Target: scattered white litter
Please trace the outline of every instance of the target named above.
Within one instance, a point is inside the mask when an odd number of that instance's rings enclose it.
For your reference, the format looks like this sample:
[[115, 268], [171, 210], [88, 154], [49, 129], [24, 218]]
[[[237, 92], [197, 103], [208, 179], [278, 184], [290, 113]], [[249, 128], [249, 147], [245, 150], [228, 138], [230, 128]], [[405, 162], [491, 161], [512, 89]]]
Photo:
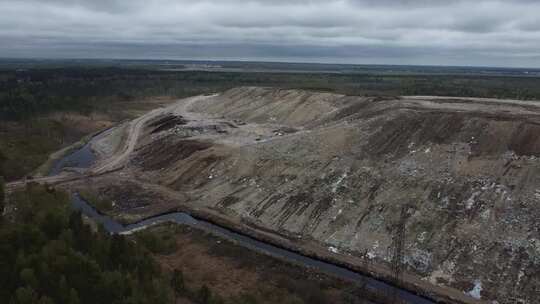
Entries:
[[418, 241], [420, 242], [424, 242], [426, 239], [427, 235], [427, 231], [423, 231], [422, 234], [421, 232], [417, 238]]
[[538, 190], [535, 190], [535, 194], [534, 195], [536, 199], [540, 199], [540, 190], [536, 189]]
[[346, 170], [336, 181], [332, 186], [332, 190], [331, 188], [332, 193], [336, 193], [337, 190], [339, 186], [348, 175], [348, 173]]
[[475, 199], [482, 193], [478, 192], [474, 192], [468, 199], [466, 202], [466, 209], [470, 209], [474, 206], [475, 202]]
[[489, 209], [487, 209], [483, 211], [480, 215], [483, 220], [487, 220], [489, 219], [491, 215], [491, 210]]
[[482, 290], [483, 290], [481, 281], [479, 280], [475, 280], [474, 282], [474, 286], [472, 290], [468, 292], [469, 293], [467, 294], [476, 299], [481, 299], [481, 294]]
[[[341, 209], [339, 209], [337, 213], [337, 214], [332, 217], [332, 220], [336, 220], [339, 215], [341, 215], [341, 214], [343, 210]], [[334, 202], [338, 201], [334, 198], [333, 201]]]
[[518, 278], [517, 281], [516, 286], [519, 285], [522, 279], [525, 275], [524, 271], [521, 269], [518, 274]]
[[329, 248], [328, 246], [328, 250], [333, 253], [339, 253], [338, 249], [335, 247], [330, 246]]

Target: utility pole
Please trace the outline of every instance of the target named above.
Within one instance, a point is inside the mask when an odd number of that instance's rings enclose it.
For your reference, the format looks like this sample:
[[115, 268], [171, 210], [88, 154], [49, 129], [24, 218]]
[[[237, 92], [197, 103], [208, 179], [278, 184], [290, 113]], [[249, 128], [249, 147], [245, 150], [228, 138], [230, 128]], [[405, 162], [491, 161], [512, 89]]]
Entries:
[[5, 205], [5, 199], [6, 195], [5, 184], [3, 176], [0, 175], [0, 222], [2, 219], [3, 213]]
[[[402, 286], [403, 262], [405, 239], [406, 221], [407, 221], [409, 205], [403, 205], [401, 208], [399, 220], [398, 221], [394, 228], [393, 243], [393, 257], [392, 261], [393, 281], [396, 286]], [[401, 302], [398, 295], [398, 288], [395, 288], [392, 296], [393, 300], [393, 303], [399, 303]]]

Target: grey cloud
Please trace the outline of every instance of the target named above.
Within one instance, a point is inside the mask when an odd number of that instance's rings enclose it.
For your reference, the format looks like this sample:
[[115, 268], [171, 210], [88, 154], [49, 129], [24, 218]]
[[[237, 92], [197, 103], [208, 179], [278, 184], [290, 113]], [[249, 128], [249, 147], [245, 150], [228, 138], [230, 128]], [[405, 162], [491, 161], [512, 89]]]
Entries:
[[476, 1], [454, 0], [405, 0], [401, 1], [379, 0], [202, 0], [198, 1], [174, 0], [0, 0], [0, 11], [4, 12], [0, 24], [0, 57], [23, 56], [39, 57], [56, 56], [79, 57], [141, 57], [183, 58], [204, 56], [215, 59], [249, 59], [311, 61], [340, 61], [370, 63], [398, 63], [455, 64], [470, 65], [474, 64], [540, 66], [540, 23], [536, 14], [540, 9], [540, 3], [532, 0], [480, 0]]

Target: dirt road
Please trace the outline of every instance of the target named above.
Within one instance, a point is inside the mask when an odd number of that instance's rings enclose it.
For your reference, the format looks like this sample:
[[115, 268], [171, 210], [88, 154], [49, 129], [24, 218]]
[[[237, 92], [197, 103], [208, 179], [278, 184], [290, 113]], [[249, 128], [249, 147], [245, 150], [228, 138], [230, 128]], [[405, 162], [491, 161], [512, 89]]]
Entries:
[[180, 100], [175, 103], [164, 108], [160, 108], [153, 110], [130, 122], [128, 130], [126, 132], [127, 138], [122, 149], [110, 157], [105, 159], [101, 159], [89, 170], [83, 173], [62, 173], [58, 175], [33, 178], [14, 181], [6, 184], [6, 191], [9, 193], [15, 190], [23, 187], [29, 183], [33, 182], [43, 184], [57, 184], [65, 182], [69, 182], [81, 179], [103, 175], [117, 170], [125, 165], [136, 146], [144, 126], [147, 122], [164, 113], [174, 113], [194, 119], [199, 118], [196, 114], [188, 111], [191, 106], [197, 102], [209, 98], [217, 96], [215, 95], [201, 95]]
[[111, 170], [115, 170], [125, 165], [136, 146], [144, 126], [149, 121], [165, 113], [169, 113], [173, 112], [190, 118], [194, 115], [189, 113], [187, 109], [197, 102], [209, 98], [216, 96], [214, 95], [206, 95], [204, 96], [199, 96], [183, 99], [167, 107], [153, 110], [142, 116], [132, 121], [129, 126], [127, 133], [128, 136], [123, 149], [118, 153], [107, 159], [100, 160], [97, 165], [90, 169], [90, 174], [101, 174]]

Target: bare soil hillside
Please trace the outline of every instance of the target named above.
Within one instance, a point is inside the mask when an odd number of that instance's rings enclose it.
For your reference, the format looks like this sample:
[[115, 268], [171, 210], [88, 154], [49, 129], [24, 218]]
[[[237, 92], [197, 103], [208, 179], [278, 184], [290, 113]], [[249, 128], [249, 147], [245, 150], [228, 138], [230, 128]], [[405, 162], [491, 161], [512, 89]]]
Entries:
[[[136, 120], [137, 137], [125, 140], [133, 145], [102, 162], [125, 165], [116, 178], [104, 179], [101, 190], [105, 192], [121, 180], [164, 192], [170, 197], [178, 193], [178, 200], [160, 200], [131, 208], [119, 206], [117, 212], [146, 215], [179, 205], [198, 210], [208, 210], [229, 219], [237, 219], [241, 225], [286, 238], [300, 247], [309, 248], [324, 257], [359, 265], [365, 260], [377, 271], [388, 274], [392, 261], [398, 224], [404, 220], [403, 249], [407, 275], [418, 286], [435, 286], [436, 291], [487, 301], [536, 303], [540, 292], [540, 103], [495, 100], [423, 97], [369, 98], [303, 91], [262, 88], [238, 88], [213, 96], [184, 100]], [[325, 253], [312, 248], [328, 248]]]

